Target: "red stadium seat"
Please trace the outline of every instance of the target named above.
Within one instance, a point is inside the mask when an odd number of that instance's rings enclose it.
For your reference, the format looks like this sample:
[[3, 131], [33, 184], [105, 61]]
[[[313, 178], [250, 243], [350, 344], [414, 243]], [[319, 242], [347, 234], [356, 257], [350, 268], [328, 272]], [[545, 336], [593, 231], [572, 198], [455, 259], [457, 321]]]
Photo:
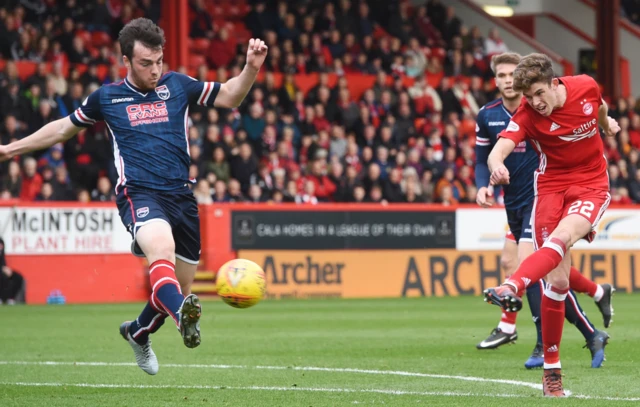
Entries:
[[207, 63], [206, 59], [204, 56], [195, 54], [191, 54], [189, 57], [188, 63], [188, 67], [191, 68], [197, 69], [199, 66], [208, 64]]
[[106, 65], [98, 65], [97, 70], [97, 76], [102, 82], [107, 76], [109, 71], [109, 67]]
[[75, 32], [76, 36], [81, 38], [84, 42], [85, 47], [90, 47], [92, 46], [92, 42], [91, 33], [85, 30], [79, 30]]
[[88, 67], [86, 64], [75, 64], [74, 66], [75, 68], [78, 72], [81, 75], [85, 73], [87, 71]]
[[206, 54], [209, 48], [210, 42], [210, 40], [206, 38], [196, 38], [191, 41], [190, 47], [190, 51], [199, 54]]
[[18, 74], [20, 80], [24, 81], [31, 76], [36, 72], [37, 64], [33, 62], [26, 60], [19, 60], [15, 61]]
[[108, 45], [112, 43], [112, 39], [111, 39], [110, 35], [105, 32], [99, 31], [94, 31], [91, 36], [91, 40], [93, 47], [94, 47], [98, 48], [103, 46], [104, 45]]

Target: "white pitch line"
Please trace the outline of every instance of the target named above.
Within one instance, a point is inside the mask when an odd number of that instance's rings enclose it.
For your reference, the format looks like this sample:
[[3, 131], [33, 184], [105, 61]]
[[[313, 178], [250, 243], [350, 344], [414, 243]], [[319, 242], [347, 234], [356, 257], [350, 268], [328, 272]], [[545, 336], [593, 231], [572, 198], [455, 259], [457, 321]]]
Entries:
[[[234, 365], [200, 364], [162, 364], [162, 368], [193, 368], [216, 369], [243, 369], [276, 370], [311, 371], [316, 371], [336, 373], [345, 373], [368, 374], [396, 376], [431, 378], [503, 384], [526, 387], [538, 390], [542, 390], [542, 384], [511, 380], [499, 379], [491, 379], [478, 377], [420, 373], [416, 372], [375, 370], [368, 369], [346, 368], [334, 368], [306, 366], [294, 366], [290, 367], [280, 366], [254, 366]], [[34, 365], [59, 366], [138, 366], [134, 363], [124, 362], [80, 362], [36, 361], [0, 361], [0, 365]]]
[[[531, 396], [526, 395], [486, 393], [454, 392], [426, 392], [408, 391], [384, 389], [359, 389], [337, 388], [298, 387], [242, 386], [223, 386], [201, 385], [147, 385], [125, 384], [81, 383], [59, 383], [51, 382], [47, 383], [27, 382], [0, 382], [0, 386], [2, 385], [32, 387], [68, 387], [91, 388], [139, 389], [176, 389], [199, 390], [231, 390], [276, 391], [290, 391], [313, 392], [340, 393], [362, 393], [392, 395], [431, 396], [458, 397], [527, 398]], [[604, 397], [596, 396], [574, 395], [574, 398], [593, 400], [616, 401], [640, 401], [640, 398]]]
[[90, 388], [143, 389], [180, 389], [203, 390], [242, 390], [271, 391], [290, 391], [313, 392], [342, 393], [363, 393], [393, 395], [436, 396], [465, 397], [495, 397], [506, 398], [531, 397], [526, 395], [477, 393], [459, 392], [423, 392], [381, 389], [359, 389], [337, 388], [295, 387], [244, 386], [223, 386], [201, 385], [146, 385], [124, 384], [60, 383], [41, 383], [19, 382], [0, 382], [0, 385], [9, 385], [31, 387], [71, 387]]
[[[173, 385], [140, 385], [118, 384], [96, 384], [78, 383], [74, 384], [56, 383], [0, 382], [1, 385], [53, 387], [67, 386], [76, 387], [111, 388], [170, 388], [174, 389], [249, 390], [280, 391], [338, 392], [347, 393], [372, 393], [396, 395], [450, 396], [455, 397], [475, 397], [479, 396], [509, 398], [528, 397], [511, 394], [490, 394], [457, 392], [418, 392], [382, 389], [365, 389], [361, 390], [333, 388], [273, 387], [252, 386], [242, 387], [197, 385], [193, 386]], [[303, 371], [314, 371], [369, 374], [449, 379], [480, 382], [499, 383], [532, 388], [538, 390], [543, 388], [539, 384], [510, 380], [479, 378], [481, 377], [459, 376], [419, 373], [415, 372], [378, 370], [347, 368], [265, 366], [256, 366], [212, 364], [162, 364], [163, 367], [174, 368], [238, 369], [288, 370]], [[28, 365], [51, 366], [132, 366], [136, 368], [137, 364], [128, 362], [71, 362], [49, 361], [0, 361], [0, 365]], [[636, 402], [640, 401], [640, 397], [614, 397], [573, 394], [565, 389], [566, 393], [573, 398], [592, 400]]]

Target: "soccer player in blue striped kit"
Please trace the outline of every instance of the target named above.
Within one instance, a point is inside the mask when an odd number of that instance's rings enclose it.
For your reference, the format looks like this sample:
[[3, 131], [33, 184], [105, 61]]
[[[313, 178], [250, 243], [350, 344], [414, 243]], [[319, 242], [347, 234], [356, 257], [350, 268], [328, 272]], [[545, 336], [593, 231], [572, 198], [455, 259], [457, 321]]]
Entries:
[[[530, 219], [534, 200], [533, 175], [539, 164], [538, 153], [526, 141], [515, 147], [514, 152], [504, 161], [511, 175], [511, 183], [504, 186], [504, 203], [506, 208], [508, 224], [514, 240], [507, 239], [502, 254], [502, 265], [508, 278], [515, 270], [519, 262], [534, 252]], [[477, 204], [483, 207], [492, 207], [494, 191], [489, 185], [490, 174], [487, 164], [487, 160], [500, 132], [507, 127], [512, 115], [521, 103], [522, 95], [513, 90], [513, 73], [521, 58], [517, 53], [504, 53], [493, 57], [491, 66], [501, 98], [485, 105], [478, 113], [476, 131], [476, 185], [478, 189]], [[583, 335], [591, 352], [593, 368], [601, 367], [604, 358], [604, 350], [609, 337], [606, 332], [595, 329], [582, 310], [572, 290], [566, 298], [566, 319], [577, 327]], [[574, 290], [587, 293], [594, 298], [598, 307], [603, 315], [605, 328], [609, 326], [612, 314], [611, 299], [613, 288], [608, 284], [598, 285], [584, 277], [577, 269], [573, 268], [571, 272], [571, 285]], [[524, 365], [529, 369], [543, 366], [543, 356], [540, 311], [544, 281], [540, 281], [527, 288], [526, 292], [531, 312], [537, 331], [537, 343], [531, 355]], [[477, 349], [493, 349], [516, 340], [516, 313], [503, 311], [501, 321], [488, 338], [477, 344]]]
[[165, 40], [163, 31], [149, 19], [139, 18], [131, 21], [119, 32], [119, 40], [128, 76], [122, 81], [102, 87], [90, 94], [78, 109], [68, 116], [46, 125], [30, 136], [0, 148], [0, 159], [4, 160], [68, 140], [81, 130], [101, 121], [105, 122], [113, 145], [114, 163], [119, 177], [116, 187], [117, 203], [122, 221], [132, 235], [132, 254], [147, 258], [152, 292], [150, 299], [137, 319], [123, 323], [119, 331], [133, 349], [137, 363], [142, 370], [151, 375], [157, 374], [159, 366], [148, 335], [157, 331], [168, 316], [174, 322], [188, 348], [195, 348], [201, 343], [200, 330], [201, 305], [198, 297], [190, 292], [200, 255], [200, 229], [197, 203], [188, 185], [196, 181], [189, 179], [188, 113], [190, 104], [231, 108], [239, 106], [250, 90], [267, 55], [267, 46], [257, 38], [249, 41], [245, 68], [239, 75], [223, 84], [198, 81], [188, 76], [174, 72], [163, 73], [163, 51]]

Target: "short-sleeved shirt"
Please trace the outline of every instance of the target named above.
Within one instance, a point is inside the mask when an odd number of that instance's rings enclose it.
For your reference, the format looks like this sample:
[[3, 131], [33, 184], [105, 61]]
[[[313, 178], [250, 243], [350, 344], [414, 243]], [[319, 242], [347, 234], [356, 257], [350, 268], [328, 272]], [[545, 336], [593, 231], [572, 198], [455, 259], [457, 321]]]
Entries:
[[188, 76], [174, 72], [168, 72], [163, 75], [153, 91], [143, 92], [127, 80], [104, 86], [90, 94], [80, 107], [69, 116], [74, 125], [81, 127], [89, 127], [99, 121], [105, 121], [113, 144], [114, 164], [118, 172], [117, 193], [126, 185], [160, 191], [172, 191], [184, 188], [185, 184], [194, 181], [189, 179], [189, 169], [190, 161], [188, 131], [189, 105], [193, 103], [212, 107], [221, 85], [217, 82], [202, 82]]
[[602, 103], [602, 97], [598, 84], [588, 75], [580, 75], [559, 78], [560, 82], [566, 87], [567, 99], [562, 107], [554, 110], [549, 116], [543, 116], [535, 111], [524, 99], [506, 129], [499, 135], [513, 141], [517, 145], [527, 138], [539, 152], [540, 162], [534, 178], [534, 186], [536, 194], [560, 192], [572, 185], [583, 186], [599, 190], [609, 190], [609, 183], [607, 171], [607, 161], [604, 155], [604, 148], [598, 125], [598, 110]]

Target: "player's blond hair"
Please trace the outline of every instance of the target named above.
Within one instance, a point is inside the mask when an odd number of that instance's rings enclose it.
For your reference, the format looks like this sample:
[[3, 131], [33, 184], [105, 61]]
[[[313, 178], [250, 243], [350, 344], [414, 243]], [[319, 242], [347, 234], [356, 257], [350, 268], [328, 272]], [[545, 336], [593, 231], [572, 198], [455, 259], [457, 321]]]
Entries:
[[504, 53], [498, 54], [492, 56], [490, 66], [495, 75], [496, 71], [498, 65], [503, 64], [509, 64], [518, 65], [522, 58], [520, 54], [512, 52], [508, 52]]
[[547, 84], [551, 84], [554, 74], [551, 60], [547, 55], [538, 53], [534, 53], [524, 56], [517, 66], [514, 72], [514, 82], [513, 89], [517, 92], [521, 92], [529, 90], [533, 84], [540, 82]]

